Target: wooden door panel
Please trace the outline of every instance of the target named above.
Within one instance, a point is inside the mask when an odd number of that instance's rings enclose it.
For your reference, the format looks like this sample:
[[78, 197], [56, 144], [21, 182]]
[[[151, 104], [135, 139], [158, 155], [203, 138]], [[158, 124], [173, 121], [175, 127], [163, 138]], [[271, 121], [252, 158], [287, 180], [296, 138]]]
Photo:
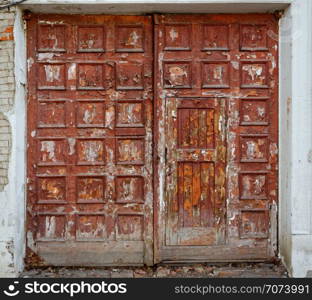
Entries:
[[156, 63], [155, 141], [156, 145], [155, 166], [155, 194], [157, 199], [155, 213], [156, 234], [155, 261], [196, 261], [265, 260], [275, 255], [276, 243], [277, 170], [278, 138], [278, 42], [276, 38], [278, 31], [277, 22], [273, 15], [266, 14], [248, 15], [212, 15], [157, 15], [153, 18], [155, 23]]
[[88, 16], [32, 15], [28, 21], [28, 76], [29, 80], [28, 107], [28, 180], [27, 221], [28, 225], [27, 260], [30, 265], [82, 265], [89, 266], [112, 265], [140, 265], [153, 263], [152, 242], [153, 238], [152, 217], [153, 198], [152, 177], [152, 134], [151, 130], [153, 93], [152, 88], [152, 17], [126, 16]]
[[[224, 136], [225, 120], [225, 99], [207, 98], [166, 98], [166, 121], [167, 125], [165, 134], [166, 144], [166, 184], [167, 188], [166, 195], [168, 203], [166, 235], [166, 245], [189, 245], [193, 246], [206, 245], [214, 245], [222, 243], [224, 239], [224, 221], [223, 212], [225, 205], [225, 196], [223, 192], [225, 188], [225, 182], [217, 179], [217, 169], [225, 169], [225, 139], [220, 138]], [[220, 150], [224, 155], [220, 156]]]

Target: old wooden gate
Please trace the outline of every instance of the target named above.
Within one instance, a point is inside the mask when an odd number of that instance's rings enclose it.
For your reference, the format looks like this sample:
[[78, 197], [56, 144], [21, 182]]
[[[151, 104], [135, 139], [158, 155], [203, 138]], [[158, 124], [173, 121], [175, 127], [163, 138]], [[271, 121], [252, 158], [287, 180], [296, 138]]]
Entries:
[[276, 245], [277, 161], [277, 63], [277, 22], [273, 15], [168, 15], [142, 16], [71, 16], [41, 15], [28, 17], [28, 144], [27, 259], [29, 264], [78, 265], [130, 265], [151, 264], [163, 261], [209, 261], [264, 260], [273, 257]]

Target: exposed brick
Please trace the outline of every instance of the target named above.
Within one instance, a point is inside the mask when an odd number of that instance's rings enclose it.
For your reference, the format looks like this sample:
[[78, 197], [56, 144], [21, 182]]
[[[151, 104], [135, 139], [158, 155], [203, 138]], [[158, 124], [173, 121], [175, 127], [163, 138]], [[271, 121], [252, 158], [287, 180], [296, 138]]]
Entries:
[[0, 27], [12, 25], [14, 24], [14, 19], [12, 18], [10, 19], [0, 20]]
[[8, 123], [5, 124], [6, 120], [4, 119], [2, 119], [1, 121], [0, 119], [1, 123], [2, 123], [4, 124], [0, 125], [0, 134], [5, 133], [9, 133], [10, 131]]
[[4, 187], [4, 186], [8, 184], [8, 180], [7, 176], [4, 177], [0, 176], [0, 188], [2, 185], [2, 191]]
[[15, 82], [14, 77], [10, 76], [8, 78], [8, 83], [14, 83]]
[[3, 90], [4, 93], [8, 92], [9, 93], [5, 95], [8, 95], [5, 97], [13, 98], [14, 94], [13, 91], [14, 93], [14, 84], [10, 83], [5, 84], [1, 85], [0, 86], [0, 90]]
[[0, 79], [1, 77], [5, 77], [9, 76], [9, 70], [0, 70]]
[[12, 97], [12, 91], [3, 91], [1, 87], [0, 99], [5, 99], [9, 97]]
[[8, 77], [3, 77], [5, 78], [0, 78], [0, 85], [7, 84], [8, 82]]
[[8, 173], [9, 172], [5, 169], [0, 169], [0, 177], [7, 177]]
[[3, 133], [1, 134], [0, 135], [0, 141], [8, 141], [10, 138], [10, 134], [8, 133]]
[[4, 161], [6, 162], [0, 162], [0, 168], [7, 169], [9, 164], [8, 161]]
[[14, 18], [15, 14], [13, 13], [3, 13], [2, 11], [0, 18], [3, 20], [14, 20]]
[[[3, 53], [0, 58], [0, 62], [9, 62], [9, 56], [7, 54]], [[0, 35], [0, 41], [1, 39], [1, 33]]]
[[7, 155], [1, 155], [0, 153], [0, 161], [7, 161], [8, 158]]
[[10, 150], [11, 139], [10, 126], [9, 122], [5, 116], [4, 114], [0, 113], [0, 169], [0, 191], [2, 191], [5, 185], [8, 184], [8, 169]]
[[15, 12], [14, 14], [15, 8], [13, 7], [11, 7], [9, 11], [5, 10], [2, 11], [0, 17], [0, 19], [5, 20], [11, 20], [13, 19], [14, 21], [15, 16]]
[[9, 154], [9, 150], [8, 147], [1, 147], [0, 150], [0, 154]]
[[[1, 22], [0, 23], [0, 33], [13, 33], [13, 27], [12, 25], [8, 25], [4, 24]], [[8, 20], [4, 21], [7, 23], [8, 23]]]
[[0, 51], [6, 50], [8, 49], [12, 49], [12, 42], [10, 41], [2, 41], [0, 44]]
[[13, 42], [13, 33], [0, 33], [0, 41], [7, 41], [12, 40]]
[[[15, 7], [11, 7], [11, 8], [0, 11], [0, 191], [2, 191], [5, 185], [8, 184], [8, 171], [11, 147], [11, 130], [9, 122], [3, 113], [11, 110], [14, 103], [15, 88], [14, 69], [14, 52], [13, 29], [15, 17]], [[10, 3], [10, 0], [0, 0], [0, 4]]]

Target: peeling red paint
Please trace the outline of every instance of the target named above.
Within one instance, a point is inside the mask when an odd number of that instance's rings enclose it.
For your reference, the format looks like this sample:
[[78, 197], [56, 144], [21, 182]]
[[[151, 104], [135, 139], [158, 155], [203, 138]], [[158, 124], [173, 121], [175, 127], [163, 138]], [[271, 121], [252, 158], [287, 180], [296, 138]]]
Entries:
[[267, 35], [268, 30], [278, 31], [277, 23], [273, 15], [154, 15], [154, 36], [151, 16], [98, 16], [34, 15], [28, 17], [28, 73], [29, 83], [28, 106], [28, 246], [34, 259], [30, 264], [104, 265], [151, 264], [163, 261], [216, 260], [260, 260], [272, 258], [276, 246], [275, 225], [276, 212], [271, 209], [277, 203], [278, 109], [277, 102], [278, 84], [278, 43]]
[[153, 264], [152, 241], [152, 206], [153, 202], [152, 177], [152, 91], [152, 29], [150, 17], [132, 16], [127, 17], [113, 16], [59, 16], [55, 15], [39, 16], [33, 15], [28, 20], [28, 73], [29, 82], [28, 107], [28, 202], [28, 242], [27, 263], [31, 265], [127, 265]]
[[277, 50], [278, 42], [268, 36], [267, 31], [278, 32], [277, 23], [273, 15], [159, 15], [155, 16], [156, 31], [156, 81], [155, 138], [157, 149], [155, 161], [156, 203], [155, 215], [156, 233], [155, 261], [184, 261], [197, 259], [205, 261], [248, 259], [248, 257], [267, 259], [274, 254], [276, 243], [274, 215], [271, 211], [271, 204], [277, 202], [277, 162], [278, 148], [277, 143], [278, 89]]

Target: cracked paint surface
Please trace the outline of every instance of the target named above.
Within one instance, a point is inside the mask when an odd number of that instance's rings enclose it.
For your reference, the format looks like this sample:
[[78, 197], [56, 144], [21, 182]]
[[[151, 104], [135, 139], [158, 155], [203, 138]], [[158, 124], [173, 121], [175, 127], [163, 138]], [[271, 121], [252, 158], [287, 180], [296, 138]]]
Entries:
[[[29, 40], [30, 55], [28, 59], [30, 95], [29, 102], [31, 114], [43, 113], [39, 123], [30, 118], [28, 136], [30, 147], [28, 172], [28, 252], [34, 264], [86, 264], [93, 262], [100, 264], [151, 264], [162, 261], [187, 261], [196, 258], [207, 260], [247, 260], [252, 258], [267, 259], [275, 252], [274, 223], [277, 214], [270, 206], [277, 201], [277, 56], [276, 41], [266, 38], [266, 30], [277, 30], [275, 19], [269, 15], [212, 15], [208, 25], [204, 16], [156, 15], [155, 20], [157, 42], [155, 71], [152, 66], [152, 22], [150, 17], [127, 16], [33, 16], [29, 21], [29, 35], [40, 25], [37, 44]], [[154, 109], [155, 126], [152, 132], [152, 100], [155, 91]], [[68, 33], [76, 24], [80, 26], [73, 37]], [[50, 242], [58, 243], [59, 248], [50, 252]], [[86, 256], [86, 251], [94, 240], [92, 246], [92, 255]], [[37, 64], [42, 75], [38, 79], [35, 70]], [[153, 179], [155, 183], [155, 200], [153, 204]], [[151, 148], [154, 133], [155, 150]], [[44, 112], [51, 116], [46, 122]], [[72, 253], [68, 257], [59, 253]], [[35, 106], [41, 104], [41, 111]]]

